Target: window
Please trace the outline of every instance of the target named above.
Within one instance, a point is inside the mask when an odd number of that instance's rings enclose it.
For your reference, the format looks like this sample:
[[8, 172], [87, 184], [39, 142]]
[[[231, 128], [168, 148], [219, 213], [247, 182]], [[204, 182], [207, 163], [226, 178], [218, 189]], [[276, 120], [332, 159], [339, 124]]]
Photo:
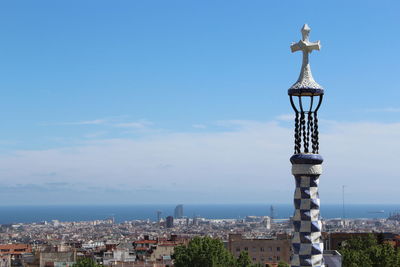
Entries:
[[240, 248], [238, 246], [236, 249], [237, 252], [240, 252]]
[[247, 251], [248, 251], [248, 247], [245, 247], [244, 250]]
[[277, 260], [279, 261], [280, 260], [280, 256], [277, 256]]
[[272, 251], [272, 247], [269, 247], [269, 250]]
[[260, 247], [260, 251], [264, 251], [264, 247]]
[[277, 247], [277, 251], [280, 251], [280, 247]]
[[253, 257], [253, 262], [257, 260], [255, 259], [257, 258]]

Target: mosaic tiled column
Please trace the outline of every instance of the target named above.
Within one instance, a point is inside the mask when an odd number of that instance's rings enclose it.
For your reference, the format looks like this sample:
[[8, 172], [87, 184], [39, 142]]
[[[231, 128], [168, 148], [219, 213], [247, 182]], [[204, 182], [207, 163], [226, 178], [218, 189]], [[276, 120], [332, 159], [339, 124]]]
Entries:
[[292, 242], [293, 253], [291, 263], [291, 267], [319, 266], [323, 266], [323, 244], [321, 240], [320, 200], [318, 190], [319, 176], [322, 172], [322, 168], [321, 164], [323, 160], [321, 156], [317, 154], [297, 154], [291, 157], [292, 171], [296, 181], [296, 187], [294, 197], [294, 202], [295, 210], [293, 220], [294, 232]]
[[295, 113], [295, 131], [294, 136], [295, 141], [294, 154], [290, 160], [292, 164], [292, 172], [296, 181], [296, 188], [294, 198], [294, 204], [295, 210], [293, 218], [293, 223], [294, 229], [292, 243], [292, 252], [291, 267], [323, 267], [323, 244], [321, 238], [320, 203], [318, 191], [319, 176], [322, 174], [322, 165], [323, 160], [319, 153], [319, 137], [317, 113], [321, 105], [324, 93], [324, 89], [315, 81], [312, 75], [309, 60], [309, 54], [314, 50], [320, 50], [320, 42], [310, 42], [309, 39], [310, 28], [305, 24], [302, 29], [302, 40], [291, 45], [291, 52], [302, 51], [303, 55], [303, 60], [300, 74], [296, 83], [292, 85], [288, 91], [290, 102]]

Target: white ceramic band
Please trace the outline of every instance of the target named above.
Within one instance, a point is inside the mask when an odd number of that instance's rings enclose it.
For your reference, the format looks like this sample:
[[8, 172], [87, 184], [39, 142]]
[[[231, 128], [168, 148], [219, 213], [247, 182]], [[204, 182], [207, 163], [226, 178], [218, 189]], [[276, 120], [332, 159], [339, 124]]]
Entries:
[[320, 164], [317, 165], [313, 164], [293, 164], [292, 167], [292, 174], [295, 175], [321, 175], [322, 173], [322, 165]]

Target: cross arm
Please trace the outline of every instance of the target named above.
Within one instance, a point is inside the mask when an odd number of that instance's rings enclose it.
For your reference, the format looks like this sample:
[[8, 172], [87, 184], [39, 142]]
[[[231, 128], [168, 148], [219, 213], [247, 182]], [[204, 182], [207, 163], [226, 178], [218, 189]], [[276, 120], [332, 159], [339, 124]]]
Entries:
[[319, 51], [321, 47], [320, 42], [321, 41], [316, 41], [318, 42], [311, 42], [307, 44], [307, 47], [310, 52], [313, 50], [317, 50]]
[[321, 47], [320, 42], [321, 41], [313, 42], [312, 42], [300, 40], [298, 43], [294, 43], [290, 46], [291, 50], [291, 52], [294, 52], [302, 50], [310, 52], [313, 50], [320, 50]]
[[300, 42], [296, 43], [292, 43], [290, 47], [291, 49], [291, 51], [292, 53], [297, 51], [302, 50], [302, 48], [300, 44]]

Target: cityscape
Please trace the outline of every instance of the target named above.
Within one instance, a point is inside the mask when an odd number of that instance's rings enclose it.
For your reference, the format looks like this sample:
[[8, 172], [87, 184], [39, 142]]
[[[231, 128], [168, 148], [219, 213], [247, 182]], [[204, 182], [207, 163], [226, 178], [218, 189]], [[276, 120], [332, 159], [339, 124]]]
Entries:
[[[22, 223], [1, 225], [0, 232], [0, 251], [2, 266], [64, 266], [71, 265], [80, 257], [89, 257], [94, 259], [100, 264], [106, 266], [173, 266], [172, 256], [176, 246], [188, 244], [193, 237], [200, 236], [208, 236], [223, 241], [227, 249], [234, 255], [238, 257], [242, 251], [248, 252], [252, 262], [273, 266], [281, 261], [289, 263], [291, 255], [291, 237], [293, 233], [292, 221], [288, 219], [273, 219], [274, 209], [272, 205], [269, 216], [250, 216], [240, 219], [209, 219], [198, 217], [191, 218], [185, 216], [183, 204], [176, 206], [173, 216], [163, 217], [158, 210], [158, 220], [136, 220], [117, 223], [113, 218], [90, 221], [64, 222], [56, 220], [31, 223]], [[396, 247], [400, 245], [400, 215], [396, 213], [385, 219], [345, 219], [339, 218], [322, 220], [323, 227], [324, 245], [327, 250], [332, 251], [339, 250], [342, 243], [352, 238], [365, 236], [369, 233], [378, 236], [382, 235], [384, 241]], [[331, 261], [341, 257], [337, 254], [332, 253]]]

